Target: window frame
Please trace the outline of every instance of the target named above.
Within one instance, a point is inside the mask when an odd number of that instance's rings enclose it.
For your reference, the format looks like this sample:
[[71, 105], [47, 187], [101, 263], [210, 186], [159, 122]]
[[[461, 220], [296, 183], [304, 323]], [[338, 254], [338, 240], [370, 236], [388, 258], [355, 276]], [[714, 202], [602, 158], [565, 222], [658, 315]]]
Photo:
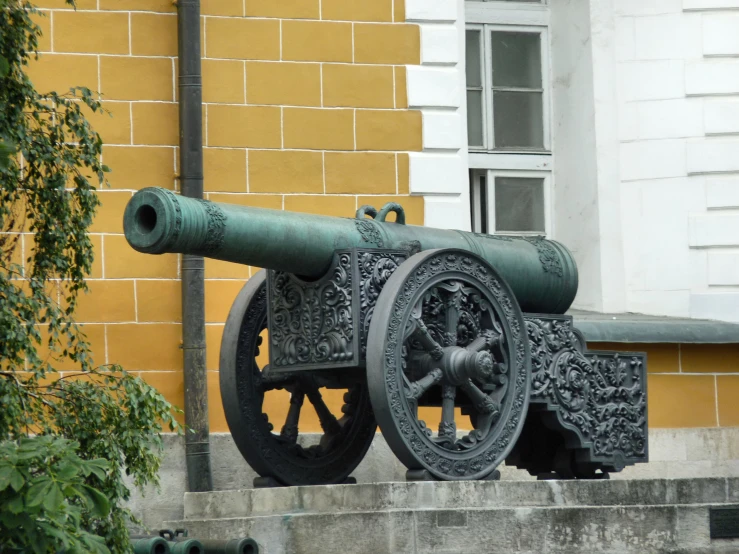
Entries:
[[[470, 153], [480, 153], [493, 155], [506, 154], [527, 154], [551, 156], [552, 149], [551, 130], [551, 96], [549, 32], [547, 27], [541, 26], [497, 24], [465, 23], [465, 33], [469, 30], [480, 31], [482, 39], [480, 43], [481, 53], [482, 100], [483, 130], [483, 147], [469, 146]], [[496, 149], [494, 143], [494, 122], [492, 60], [492, 32], [513, 32], [538, 34], [540, 41], [541, 70], [542, 86], [542, 114], [543, 148], [514, 148]]]
[[[553, 134], [553, 87], [551, 72], [551, 44], [549, 0], [537, 2], [526, 2], [483, 0], [465, 0], [465, 31], [473, 29], [481, 32], [481, 76], [483, 92], [483, 140], [485, 147], [468, 146], [468, 154], [470, 174], [470, 206], [473, 231], [504, 235], [535, 236], [553, 236], [554, 229], [553, 189], [554, 185], [553, 160], [554, 139]], [[514, 32], [530, 32], [539, 34], [541, 50], [543, 139], [544, 149], [516, 149], [494, 150], [491, 146], [494, 129], [492, 106], [492, 35], [493, 31]], [[532, 178], [543, 179], [544, 233], [540, 231], [517, 232], [495, 230], [495, 177]], [[481, 196], [485, 198], [486, 223], [483, 227], [480, 221], [483, 212], [480, 202]], [[480, 174], [485, 176], [485, 191], [480, 192]]]
[[[483, 233], [507, 236], [552, 236], [553, 227], [552, 176], [551, 171], [513, 170], [491, 169], [470, 168], [471, 172], [477, 175], [470, 183], [470, 198], [472, 218], [472, 231], [476, 233]], [[495, 212], [495, 177], [529, 178], [542, 179], [544, 215], [544, 231], [504, 231], [496, 229]], [[485, 190], [481, 190], [479, 179], [480, 173], [485, 175]], [[481, 199], [485, 198], [485, 221], [482, 220], [483, 213]]]

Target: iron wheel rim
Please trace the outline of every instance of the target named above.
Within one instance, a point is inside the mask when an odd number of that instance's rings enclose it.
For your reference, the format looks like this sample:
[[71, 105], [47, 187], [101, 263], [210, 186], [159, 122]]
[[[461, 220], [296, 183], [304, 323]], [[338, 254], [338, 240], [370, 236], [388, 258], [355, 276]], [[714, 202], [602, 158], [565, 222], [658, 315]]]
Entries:
[[[371, 325], [367, 358], [370, 395], [379, 425], [390, 447], [406, 466], [412, 469], [425, 469], [438, 479], [448, 480], [481, 479], [490, 474], [505, 458], [513, 447], [522, 429], [529, 402], [530, 372], [530, 357], [523, 315], [509, 287], [485, 261], [471, 253], [457, 250], [432, 250], [417, 254], [402, 265], [391, 277], [379, 297]], [[500, 316], [503, 334], [507, 342], [509, 382], [500, 404], [499, 415], [477, 443], [470, 448], [458, 449], [455, 442], [445, 441], [454, 448], [440, 447], [441, 430], [435, 439], [418, 416], [409, 400], [409, 368], [407, 336], [408, 322], [424, 295], [442, 282], [464, 282], [481, 293]], [[451, 386], [444, 374], [434, 386]], [[445, 402], [442, 388], [442, 407]]]
[[[277, 434], [263, 409], [265, 391], [262, 370], [256, 362], [261, 342], [259, 335], [267, 326], [266, 272], [260, 271], [247, 282], [234, 303], [225, 328], [221, 351], [221, 391], [227, 423], [237, 446], [249, 465], [261, 476], [273, 478], [285, 485], [331, 484], [344, 482], [364, 457], [374, 437], [376, 427], [366, 384], [360, 381], [349, 388], [344, 398], [343, 415], [337, 420], [342, 429], [332, 440], [324, 441], [329, 449], [316, 455], [322, 444], [307, 446], [300, 444], [297, 438], [292, 444], [287, 444], [281, 431]], [[309, 382], [311, 376], [307, 374], [298, 381], [286, 382], [284, 388], [292, 388], [291, 400], [300, 388], [312, 388]], [[305, 402], [309, 402], [307, 390], [303, 390]]]

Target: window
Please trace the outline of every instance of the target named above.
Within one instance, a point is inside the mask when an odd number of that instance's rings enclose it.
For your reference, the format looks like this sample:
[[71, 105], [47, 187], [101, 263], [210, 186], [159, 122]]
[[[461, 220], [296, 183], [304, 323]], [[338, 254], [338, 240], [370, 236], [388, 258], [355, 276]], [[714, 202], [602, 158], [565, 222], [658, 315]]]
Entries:
[[474, 170], [470, 172], [471, 181], [470, 192], [472, 215], [472, 232], [495, 234], [519, 234], [547, 235], [551, 233], [550, 224], [551, 218], [549, 213], [550, 199], [550, 174], [545, 172], [510, 171], [494, 170]]
[[486, 233], [547, 234], [551, 232], [549, 211], [552, 161], [550, 140], [548, 10], [541, 0], [467, 0], [466, 65], [468, 142], [470, 150], [471, 211], [474, 231]]

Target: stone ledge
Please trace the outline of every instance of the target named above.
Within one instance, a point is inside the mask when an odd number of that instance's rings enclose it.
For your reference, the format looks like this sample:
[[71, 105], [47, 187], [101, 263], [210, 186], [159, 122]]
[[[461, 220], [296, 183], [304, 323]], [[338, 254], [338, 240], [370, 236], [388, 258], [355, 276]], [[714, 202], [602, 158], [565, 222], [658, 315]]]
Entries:
[[[708, 477], [739, 477], [739, 428], [712, 428], [708, 429], [650, 429], [650, 463], [633, 466], [620, 473], [611, 475], [613, 482], [620, 480]], [[166, 434], [164, 438], [165, 450], [160, 474], [161, 488], [158, 492], [152, 487], [148, 487], [145, 496], [132, 488], [132, 498], [128, 505], [144, 524], [153, 528], [160, 528], [164, 520], [178, 520], [184, 517], [183, 499], [187, 485], [183, 437]], [[243, 459], [228, 433], [211, 434], [212, 465], [214, 488], [218, 491], [249, 489], [256, 475]], [[379, 433], [364, 460], [353, 474], [359, 483], [404, 482], [405, 469], [392, 453]], [[500, 466], [503, 481], [532, 481], [532, 477], [525, 472], [506, 466]]]
[[186, 527], [192, 537], [213, 538], [248, 536], [258, 541], [267, 554], [287, 553], [294, 554], [396, 553], [411, 554], [468, 554], [472, 553], [571, 554], [641, 554], [649, 552], [736, 553], [739, 549], [739, 540], [710, 541], [707, 505], [661, 505], [657, 506], [597, 506], [507, 507], [440, 509], [390, 509], [371, 511], [320, 513], [297, 513], [266, 516], [176, 521], [166, 523], [170, 527]]
[[362, 512], [371, 512], [387, 510], [441, 510], [517, 508], [603, 507], [715, 504], [739, 502], [739, 478], [709, 478], [699, 479], [620, 481], [499, 481], [407, 482], [256, 489], [184, 494], [184, 520], [202, 520], [280, 515]]
[[690, 318], [683, 318], [627, 313], [614, 314], [591, 312], [579, 310], [571, 310], [567, 313], [573, 316], [574, 327], [582, 332], [587, 342], [644, 343], [721, 344], [733, 344], [739, 342], [739, 324], [721, 321]]

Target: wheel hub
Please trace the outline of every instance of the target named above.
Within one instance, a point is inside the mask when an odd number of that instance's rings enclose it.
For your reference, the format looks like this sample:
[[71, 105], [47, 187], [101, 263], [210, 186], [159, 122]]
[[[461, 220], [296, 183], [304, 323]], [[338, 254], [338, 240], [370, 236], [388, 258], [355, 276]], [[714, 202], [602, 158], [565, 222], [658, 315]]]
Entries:
[[454, 346], [444, 348], [444, 354], [440, 362], [440, 368], [446, 381], [452, 385], [459, 386], [471, 379], [484, 383], [488, 381], [493, 375], [494, 363], [492, 355], [488, 351], [475, 352], [462, 347]]

